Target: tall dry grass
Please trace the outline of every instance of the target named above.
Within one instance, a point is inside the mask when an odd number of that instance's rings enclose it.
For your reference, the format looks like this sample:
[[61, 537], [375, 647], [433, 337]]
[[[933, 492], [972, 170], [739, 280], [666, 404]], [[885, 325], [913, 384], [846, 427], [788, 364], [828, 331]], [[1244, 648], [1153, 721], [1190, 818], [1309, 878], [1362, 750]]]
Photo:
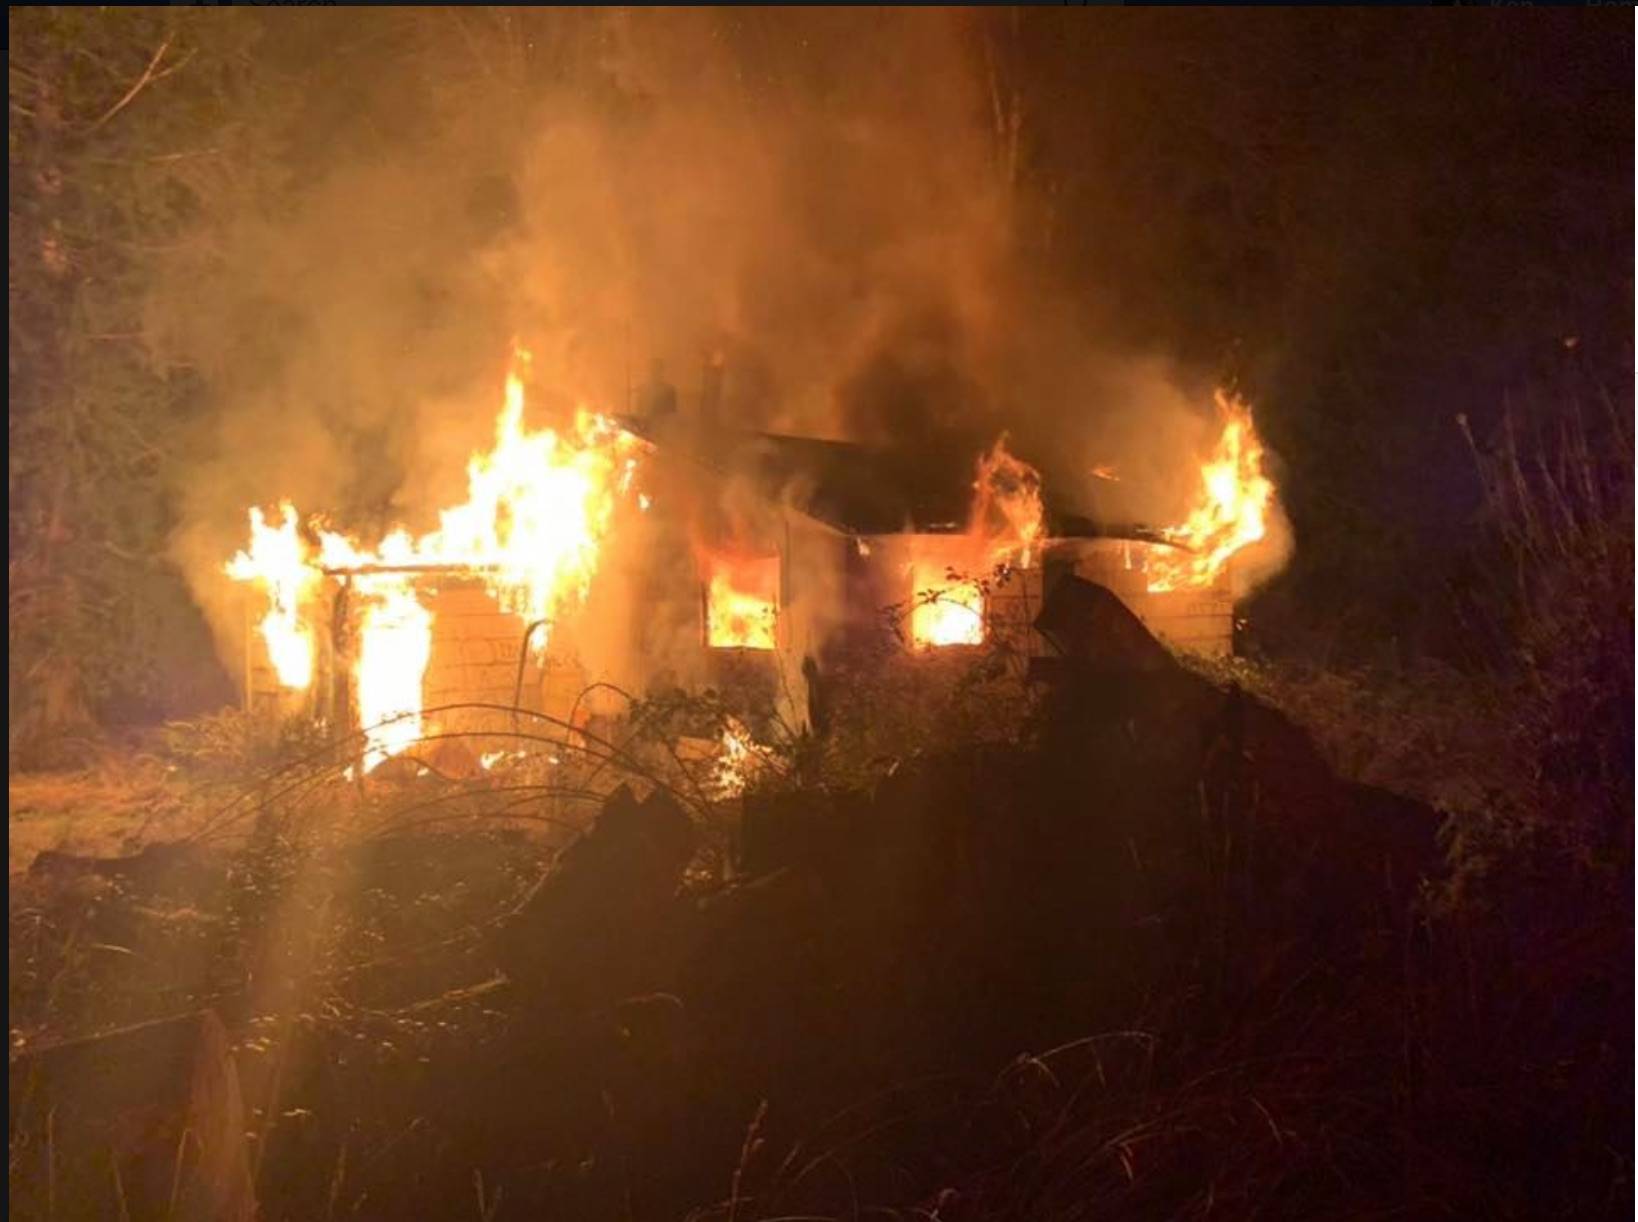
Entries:
[[1481, 597], [1507, 645], [1486, 713], [1506, 728], [1495, 749], [1506, 762], [1509, 785], [1496, 791], [1482, 817], [1453, 822], [1454, 863], [1460, 868], [1540, 876], [1569, 870], [1562, 885], [1625, 894], [1630, 917], [1633, 811], [1633, 440], [1630, 410], [1622, 412], [1612, 395], [1549, 403], [1531, 396], [1509, 405], [1495, 438], [1482, 444], [1459, 418], [1480, 474], [1490, 565]]

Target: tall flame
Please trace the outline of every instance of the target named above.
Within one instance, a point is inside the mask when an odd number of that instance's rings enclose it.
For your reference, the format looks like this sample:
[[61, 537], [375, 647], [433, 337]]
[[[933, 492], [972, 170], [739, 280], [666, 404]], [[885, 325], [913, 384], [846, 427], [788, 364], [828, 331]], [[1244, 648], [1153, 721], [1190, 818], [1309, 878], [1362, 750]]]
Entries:
[[440, 528], [419, 541], [414, 556], [423, 563], [460, 565], [484, 571], [488, 587], [502, 607], [529, 622], [544, 621], [547, 627], [535, 636], [536, 650], [544, 652], [551, 624], [565, 605], [584, 599], [598, 564], [600, 543], [609, 526], [618, 497], [628, 491], [635, 468], [637, 440], [604, 417], [585, 411], [577, 412], [572, 435], [565, 437], [550, 429], [530, 433], [523, 425], [524, 386], [516, 369], [508, 376], [503, 409], [496, 424], [496, 444], [491, 452], [474, 456], [468, 466], [469, 497], [465, 504], [442, 512]]
[[280, 685], [295, 690], [307, 690], [313, 679], [313, 639], [311, 630], [302, 617], [302, 606], [317, 587], [319, 575], [308, 563], [308, 549], [300, 534], [295, 508], [288, 502], [280, 503], [280, 526], [270, 527], [260, 507], [250, 509], [251, 544], [248, 550], [237, 553], [225, 567], [228, 575], [237, 581], [255, 581], [264, 588], [270, 607], [258, 625]]
[[545, 651], [549, 630], [567, 608], [585, 598], [618, 500], [632, 490], [641, 442], [604, 417], [581, 410], [569, 431], [529, 431], [524, 424], [526, 353], [520, 351], [507, 378], [492, 449], [468, 461], [468, 500], [441, 513], [439, 528], [416, 539], [400, 526], [373, 547], [312, 521], [319, 543], [317, 561], [301, 539], [295, 507], [281, 503], [282, 526], [274, 531], [257, 508], [251, 511], [252, 546], [226, 566], [230, 577], [262, 585], [272, 605], [261, 627], [281, 685], [306, 689], [313, 679], [313, 636], [308, 621], [325, 569], [351, 572], [359, 608], [359, 644], [354, 670], [361, 721], [367, 732], [366, 770], [421, 737], [422, 679], [430, 653], [432, 614], [419, 602], [406, 569], [427, 566], [459, 568], [481, 575], [500, 606], [526, 623], [544, 623], [532, 638], [537, 653]]
[[970, 532], [987, 546], [989, 563], [1014, 563], [1021, 568], [1032, 567], [1043, 532], [1044, 510], [1039, 471], [1008, 452], [1004, 434], [979, 461]]
[[1201, 483], [1194, 506], [1183, 524], [1165, 531], [1168, 538], [1179, 545], [1178, 549], [1153, 548], [1148, 564], [1148, 588], [1151, 593], [1213, 585], [1234, 553], [1265, 538], [1275, 487], [1262, 471], [1264, 449], [1254, 427], [1249, 406], [1218, 391], [1217, 404], [1225, 423], [1213, 454], [1200, 468]]
[[422, 680], [430, 657], [433, 616], [418, 600], [406, 579], [376, 577], [360, 583], [368, 598], [361, 617], [359, 635], [360, 645], [355, 671], [358, 693], [359, 719], [367, 737], [362, 767], [367, 771], [418, 742], [422, 735]]
[[978, 460], [967, 529], [963, 535], [919, 542], [910, 569], [913, 596], [909, 619], [911, 643], [921, 648], [982, 644], [986, 631], [985, 593], [981, 581], [1005, 565], [1028, 570], [1037, 561], [1044, 536], [1044, 510], [1040, 472], [1009, 452], [1005, 434]]

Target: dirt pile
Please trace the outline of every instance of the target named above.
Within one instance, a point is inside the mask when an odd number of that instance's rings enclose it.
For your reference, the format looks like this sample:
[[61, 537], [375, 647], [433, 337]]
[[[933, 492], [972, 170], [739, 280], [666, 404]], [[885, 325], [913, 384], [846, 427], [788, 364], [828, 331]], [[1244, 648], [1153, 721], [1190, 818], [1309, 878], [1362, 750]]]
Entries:
[[[1381, 930], [1402, 928], [1411, 884], [1436, 866], [1433, 812], [1335, 779], [1300, 729], [1237, 689], [1222, 691], [1177, 664], [1104, 589], [1070, 580], [1040, 616], [1061, 655], [1035, 674], [1049, 688], [1038, 720], [1013, 743], [935, 752], [904, 762], [871, 793], [801, 790], [746, 798], [736, 882], [688, 899], [680, 889], [687, 845], [681, 813], [659, 792], [640, 803], [622, 791], [506, 928], [503, 963], [538, 1016], [530, 1038], [587, 1040], [602, 1027], [607, 1081], [635, 1084], [611, 1095], [614, 1112], [648, 1117], [640, 1160], [652, 1181], [709, 1193], [734, 1159], [746, 1120], [763, 1100], [774, 1101], [772, 1124], [798, 1132], [885, 1084], [1003, 1062], [1018, 1051], [1156, 1019], [1154, 997], [1190, 1007], [1189, 1023], [1208, 1026], [1318, 958], [1351, 963]], [[694, 1127], [686, 1160], [669, 1163], [660, 1117]]]

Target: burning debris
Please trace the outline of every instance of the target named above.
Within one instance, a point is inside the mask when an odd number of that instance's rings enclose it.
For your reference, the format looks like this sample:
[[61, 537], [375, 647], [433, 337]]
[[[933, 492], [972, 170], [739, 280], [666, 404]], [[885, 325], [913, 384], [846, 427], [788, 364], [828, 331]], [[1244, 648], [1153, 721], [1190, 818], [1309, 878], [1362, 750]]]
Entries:
[[761, 772], [769, 766], [769, 750], [756, 741], [747, 727], [737, 719], [730, 717], [725, 719], [719, 746], [713, 760], [707, 788], [711, 796], [720, 800], [740, 797]]

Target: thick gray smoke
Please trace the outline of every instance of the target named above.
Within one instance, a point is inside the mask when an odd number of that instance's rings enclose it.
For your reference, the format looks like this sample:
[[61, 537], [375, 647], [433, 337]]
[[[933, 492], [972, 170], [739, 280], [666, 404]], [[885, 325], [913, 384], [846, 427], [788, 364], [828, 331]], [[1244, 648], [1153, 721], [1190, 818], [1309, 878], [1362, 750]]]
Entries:
[[[580, 403], [609, 411], [632, 407], [657, 360], [686, 413], [697, 409], [708, 361], [721, 360], [723, 424], [910, 445], [974, 456], [1006, 428], [1063, 492], [1104, 517], [1164, 522], [1182, 506], [1208, 419], [1209, 388], [1147, 354], [1111, 354], [1078, 328], [1075, 311], [1021, 255], [1015, 123], [992, 69], [993, 20], [975, 11], [907, 10], [579, 10], [352, 12], [342, 40], [336, 15], [292, 17], [292, 62], [323, 48], [339, 97], [312, 101], [312, 125], [289, 133], [289, 182], [277, 198], [218, 233], [209, 272], [157, 294], [151, 320], [156, 344], [203, 371], [218, 403], [186, 485], [175, 549], [229, 651], [243, 623], [238, 594], [219, 567], [244, 540], [246, 506], [286, 497], [367, 536], [398, 520], [418, 531], [465, 494], [465, 458], [489, 440], [512, 341], [534, 353], [531, 419], [540, 424]], [[1119, 485], [1091, 476], [1098, 465], [1116, 466]]]

